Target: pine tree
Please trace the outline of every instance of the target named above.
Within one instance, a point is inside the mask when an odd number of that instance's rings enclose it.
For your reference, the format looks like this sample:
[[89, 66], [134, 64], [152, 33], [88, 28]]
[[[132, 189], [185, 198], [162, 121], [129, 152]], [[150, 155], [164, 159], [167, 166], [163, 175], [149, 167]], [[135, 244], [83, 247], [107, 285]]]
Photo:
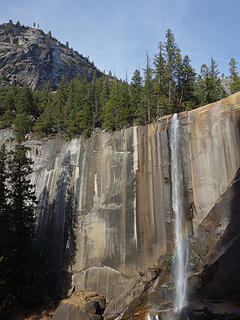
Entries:
[[78, 121], [78, 125], [80, 133], [86, 137], [88, 137], [91, 135], [92, 129], [92, 113], [91, 108], [89, 104], [84, 104], [76, 115], [76, 120]]
[[92, 119], [92, 129], [94, 130], [97, 124], [98, 124], [99, 110], [99, 97], [97, 87], [97, 81], [96, 72], [94, 72], [93, 78], [89, 86], [89, 98], [88, 96], [89, 103], [91, 107]]
[[0, 152], [0, 199], [1, 197], [0, 206], [0, 289], [0, 305], [3, 305], [7, 304], [10, 297], [9, 278], [9, 268], [11, 268], [9, 261], [9, 245], [11, 230], [11, 222], [9, 218], [9, 213], [7, 201], [8, 195], [8, 191], [6, 185], [6, 183], [8, 176], [6, 165], [7, 161], [7, 154], [5, 149], [5, 145], [2, 145]]
[[141, 124], [145, 123], [146, 120], [145, 115], [146, 114], [144, 109], [143, 98], [143, 80], [142, 78], [139, 70], [135, 70], [135, 71], [131, 80], [130, 91], [130, 101], [131, 111], [133, 122], [137, 124]]
[[186, 55], [180, 65], [180, 68], [178, 69], [178, 73], [177, 94], [177, 108], [178, 112], [191, 109], [194, 107], [194, 92], [195, 76], [196, 74], [190, 64], [190, 60], [188, 56]]
[[102, 125], [104, 129], [111, 130], [115, 130], [116, 128], [116, 120], [119, 97], [119, 84], [117, 78], [114, 78], [113, 82], [112, 82], [109, 95], [109, 99], [105, 106], [103, 107], [102, 114]]
[[49, 101], [44, 110], [44, 111], [36, 121], [34, 125], [34, 132], [37, 136], [38, 137], [45, 137], [53, 133], [54, 132], [55, 122], [54, 120], [55, 116], [55, 106], [53, 102], [51, 101]]
[[232, 57], [229, 63], [229, 70], [230, 76], [233, 81], [238, 77], [237, 66], [237, 61], [233, 58]]
[[23, 113], [25, 112], [29, 114], [35, 115], [36, 111], [36, 109], [34, 105], [33, 95], [32, 91], [28, 86], [24, 86], [24, 87], [20, 89], [15, 102], [16, 108], [17, 113]]
[[230, 77], [232, 81], [230, 86], [231, 92], [232, 93], [234, 93], [240, 91], [240, 78], [237, 71], [237, 61], [233, 58], [232, 57], [229, 63], [230, 68], [229, 69]]
[[51, 89], [49, 81], [45, 81], [44, 85], [42, 90], [39, 90], [38, 95], [37, 108], [39, 113], [41, 114], [45, 109], [51, 102], [52, 100], [52, 96]]
[[121, 129], [125, 126], [132, 123], [132, 116], [130, 106], [130, 97], [128, 85], [126, 81], [122, 81], [124, 82], [120, 82], [119, 86], [118, 99], [117, 105], [116, 120], [116, 129]]
[[219, 73], [218, 67], [215, 60], [211, 57], [211, 61], [209, 69], [209, 74], [211, 87], [210, 94], [210, 101], [208, 102], [214, 102], [226, 96], [226, 93], [222, 85], [221, 86], [221, 81], [219, 77]]
[[66, 125], [67, 117], [65, 105], [67, 100], [68, 92], [68, 85], [65, 76], [63, 75], [59, 84], [58, 90], [54, 98], [53, 103], [55, 107], [55, 111], [53, 115], [54, 121], [54, 129], [61, 135], [66, 131], [67, 123]]
[[153, 63], [154, 65], [154, 71], [153, 71], [155, 75], [154, 80], [154, 92], [157, 106], [156, 115], [158, 117], [164, 114], [168, 114], [167, 105], [167, 100], [168, 84], [166, 74], [166, 62], [164, 56], [164, 46], [162, 42], [160, 40], [158, 48], [159, 50], [157, 54], [155, 55]]
[[27, 157], [27, 152], [28, 150], [20, 140], [15, 145], [15, 149], [12, 153], [9, 165], [9, 186], [10, 184], [9, 199], [10, 215], [12, 228], [11, 229], [11, 243], [9, 248], [10, 256], [9, 260], [10, 266], [9, 281], [15, 300], [20, 301], [24, 296], [25, 290], [31, 285], [30, 270], [30, 263], [32, 255], [34, 236], [35, 221], [34, 212], [34, 208], [36, 203], [36, 199], [34, 193], [34, 189], [30, 182], [29, 176], [32, 172], [32, 163], [31, 159]]
[[200, 74], [198, 78], [195, 91], [196, 95], [199, 105], [203, 105], [214, 102], [225, 97], [226, 93], [224, 89], [221, 84], [218, 67], [214, 59], [212, 57], [211, 59], [211, 63], [209, 67], [206, 64], [202, 65]]
[[203, 64], [201, 67], [200, 73], [198, 76], [197, 81], [195, 85], [195, 95], [197, 100], [197, 104], [201, 106], [207, 103], [206, 101], [210, 100], [209, 99], [209, 75], [208, 68], [206, 64]]
[[148, 53], [146, 56], [146, 67], [144, 70], [144, 80], [143, 95], [143, 99], [146, 110], [146, 120], [147, 122], [151, 122], [153, 109], [153, 78], [152, 80], [153, 71], [150, 64], [150, 59]]
[[17, 140], [21, 140], [25, 138], [26, 134], [32, 130], [33, 123], [31, 118], [26, 112], [22, 112], [24, 113], [17, 114], [14, 120], [14, 133], [17, 139]]
[[165, 50], [166, 70], [166, 76], [168, 83], [168, 102], [169, 108], [173, 108], [174, 104], [174, 98], [175, 82], [174, 82], [176, 74], [176, 58], [177, 44], [176, 46], [174, 35], [170, 28], [168, 29], [166, 33]]
[[99, 121], [101, 124], [102, 126], [102, 122], [104, 121], [104, 111], [107, 104], [109, 100], [110, 88], [110, 81], [111, 81], [109, 76], [104, 76], [98, 79], [99, 102]]

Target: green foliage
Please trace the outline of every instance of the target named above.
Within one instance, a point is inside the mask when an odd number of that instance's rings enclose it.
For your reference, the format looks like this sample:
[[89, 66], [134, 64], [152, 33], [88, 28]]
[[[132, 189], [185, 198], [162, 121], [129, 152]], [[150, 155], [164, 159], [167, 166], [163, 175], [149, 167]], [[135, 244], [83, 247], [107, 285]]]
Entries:
[[197, 100], [199, 105], [203, 105], [214, 102], [225, 97], [226, 93], [224, 89], [221, 84], [221, 82], [218, 76], [219, 75], [219, 71], [216, 63], [212, 57], [210, 66], [205, 65], [202, 65], [200, 74], [198, 77], [195, 89], [196, 95]]
[[146, 66], [144, 70], [144, 77], [143, 96], [143, 103], [145, 107], [145, 121], [150, 122], [151, 122], [152, 118], [153, 110], [153, 77], [152, 79], [153, 72], [152, 68], [151, 68], [149, 55], [147, 53], [146, 58]]
[[177, 60], [176, 62], [177, 50], [177, 44], [176, 46], [174, 35], [173, 33], [169, 28], [166, 33], [165, 49], [166, 69], [165, 71], [166, 77], [168, 84], [168, 101], [169, 99], [168, 107], [173, 110], [174, 110], [174, 100], [175, 82], [176, 70], [176, 66]]
[[9, 251], [9, 246], [10, 240], [8, 232], [11, 225], [11, 222], [9, 218], [9, 209], [7, 204], [7, 200], [9, 193], [7, 189], [6, 183], [8, 176], [6, 165], [7, 161], [7, 155], [4, 144], [3, 146], [2, 144], [0, 152], [0, 195], [1, 199], [0, 206], [0, 300], [1, 304], [4, 300], [7, 303], [10, 294], [10, 290], [8, 280], [8, 271], [9, 267], [8, 263]]
[[177, 71], [178, 79], [176, 87], [177, 110], [179, 112], [191, 108], [191, 110], [194, 106], [195, 101], [194, 94], [194, 86], [196, 73], [195, 72], [191, 66], [189, 57], [186, 55], [183, 60], [184, 61], [180, 60], [178, 66]]
[[135, 70], [135, 71], [132, 78], [130, 88], [130, 103], [131, 121], [137, 124], [145, 123], [145, 112], [143, 102], [143, 80], [142, 78], [139, 70]]
[[109, 99], [106, 104], [103, 108], [102, 117], [102, 121], [103, 119], [102, 125], [103, 129], [111, 130], [115, 130], [116, 128], [116, 118], [118, 109], [119, 89], [119, 84], [117, 78], [114, 78], [113, 82], [112, 82], [109, 95]]
[[130, 105], [130, 97], [129, 88], [127, 82], [123, 81], [124, 82], [120, 82], [118, 96], [117, 110], [116, 117], [116, 130], [121, 129], [129, 124], [133, 123], [132, 122], [132, 117]]
[[[0, 89], [0, 128], [4, 128], [14, 126], [15, 133], [21, 140], [27, 133], [32, 132], [38, 137], [45, 137], [51, 135], [55, 135], [66, 138], [70, 138], [81, 134], [88, 137], [97, 128], [109, 130], [117, 130], [133, 124], [144, 124], [155, 120], [162, 116], [175, 112], [179, 112], [192, 109], [199, 106], [216, 101], [226, 96], [220, 80], [218, 66], [212, 57], [210, 66], [202, 65], [200, 74], [197, 76], [187, 55], [183, 56], [175, 41], [173, 33], [169, 28], [165, 35], [165, 41], [160, 41], [157, 52], [154, 56], [152, 65], [148, 54], [146, 58], [146, 65], [144, 69], [144, 79], [142, 78], [139, 69], [134, 72], [130, 85], [126, 82], [113, 78], [111, 73], [98, 78], [95, 73], [91, 82], [78, 76], [68, 83], [63, 75], [57, 91], [52, 91], [49, 81], [45, 83], [43, 88], [34, 91], [26, 86], [19, 88], [10, 86], [4, 89]], [[232, 94], [240, 89], [240, 82], [237, 70], [237, 62], [232, 58], [230, 62], [231, 90]], [[52, 33], [48, 33], [48, 41]], [[89, 63], [87, 57], [84, 62]]]
[[155, 76], [154, 79], [154, 96], [156, 103], [156, 117], [158, 117], [167, 113], [168, 113], [168, 101], [167, 97], [168, 89], [168, 81], [166, 71], [166, 61], [164, 57], [164, 46], [162, 42], [159, 42], [159, 46], [158, 47], [159, 51], [158, 52], [154, 57], [153, 63], [154, 65], [154, 69], [153, 71]]
[[15, 118], [14, 121], [14, 133], [17, 140], [18, 141], [22, 141], [25, 137], [27, 133], [31, 131], [33, 123], [32, 125], [32, 122], [31, 117], [25, 112], [21, 113], [17, 113]]
[[230, 86], [231, 93], [236, 93], [234, 92], [240, 91], [240, 78], [237, 71], [237, 63], [235, 59], [233, 58], [232, 57], [229, 63], [230, 68], [229, 69], [230, 76], [232, 80], [232, 82]]
[[33, 247], [34, 233], [34, 225], [35, 221], [34, 214], [34, 207], [36, 203], [36, 199], [34, 194], [33, 187], [30, 182], [29, 176], [32, 172], [32, 161], [27, 156], [27, 149], [20, 141], [16, 143], [14, 152], [12, 152], [9, 167], [9, 180], [10, 190], [9, 194], [10, 204], [10, 214], [12, 222], [11, 238], [10, 259], [13, 266], [19, 266], [12, 269], [10, 278], [11, 284], [14, 291], [15, 299], [22, 299], [24, 292], [24, 288], [31, 280], [29, 266], [31, 259]]
[[32, 172], [32, 161], [27, 156], [28, 149], [24, 146], [22, 142], [18, 141], [15, 145], [14, 151], [7, 153], [4, 146], [1, 147], [0, 154], [0, 194], [1, 198], [0, 209], [0, 278], [1, 287], [0, 294], [0, 303], [1, 307], [6, 307], [16, 302], [26, 302], [31, 291], [33, 296], [32, 286], [35, 282], [32, 277], [31, 262], [33, 255], [33, 246], [35, 235], [34, 231], [35, 227], [34, 208], [36, 203], [36, 199], [34, 193], [34, 187], [30, 184], [29, 176]]

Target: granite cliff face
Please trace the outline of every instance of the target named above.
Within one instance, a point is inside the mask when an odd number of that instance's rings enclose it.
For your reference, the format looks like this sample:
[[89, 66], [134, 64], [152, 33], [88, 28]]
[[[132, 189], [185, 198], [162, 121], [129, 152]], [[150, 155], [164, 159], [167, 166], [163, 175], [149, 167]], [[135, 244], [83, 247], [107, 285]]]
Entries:
[[79, 75], [85, 77], [89, 80], [93, 78], [94, 70], [99, 77], [102, 73], [86, 58], [67, 46], [62, 44], [50, 35], [46, 35], [42, 30], [23, 26], [17, 26], [9, 23], [0, 25], [0, 85], [12, 84], [17, 85], [22, 85], [26, 84], [34, 89], [39, 86], [42, 87], [45, 81], [49, 81], [53, 88], [57, 87], [63, 74], [68, 81]]
[[[171, 116], [166, 116], [155, 123], [140, 127], [136, 126], [112, 133], [95, 133], [90, 139], [78, 138], [67, 142], [55, 139], [41, 140], [29, 140], [35, 171], [32, 177], [39, 200], [38, 211], [38, 244], [43, 256], [47, 257], [50, 267], [50, 277], [54, 290], [61, 290], [62, 285], [69, 285], [76, 291], [95, 291], [108, 298], [109, 303], [105, 311], [105, 318], [113, 318], [120, 314], [126, 318], [130, 317], [141, 318], [148, 314], [163, 316], [172, 307], [174, 292], [173, 269], [175, 249], [174, 234], [174, 222], [175, 218], [172, 207], [171, 158], [171, 141], [170, 136]], [[231, 299], [238, 303], [240, 295], [239, 283], [240, 277], [234, 265], [234, 257], [239, 247], [239, 214], [238, 210], [239, 174], [236, 175], [240, 166], [240, 92], [221, 101], [178, 115], [180, 124], [179, 139], [180, 143], [179, 154], [181, 158], [182, 182], [181, 190], [184, 216], [189, 244], [188, 273], [188, 297], [191, 302], [202, 298], [216, 299], [216, 291], [219, 292], [219, 299]], [[1, 131], [1, 140], [6, 140], [9, 136], [9, 131]], [[231, 265], [231, 276], [228, 271], [228, 265]]]

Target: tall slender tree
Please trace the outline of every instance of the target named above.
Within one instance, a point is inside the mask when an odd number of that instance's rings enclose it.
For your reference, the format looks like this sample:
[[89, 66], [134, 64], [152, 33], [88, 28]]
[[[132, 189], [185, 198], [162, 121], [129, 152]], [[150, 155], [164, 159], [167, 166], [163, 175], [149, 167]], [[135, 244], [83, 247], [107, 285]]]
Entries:
[[112, 82], [109, 95], [109, 99], [105, 106], [103, 107], [102, 114], [102, 125], [104, 129], [111, 130], [115, 130], [116, 128], [116, 120], [117, 112], [119, 97], [119, 83], [116, 77]]
[[219, 71], [218, 66], [215, 60], [211, 57], [211, 62], [209, 68], [209, 74], [211, 87], [210, 92], [210, 101], [208, 102], [213, 102], [218, 100], [226, 96], [226, 93], [222, 85], [221, 86], [221, 81], [219, 77]]
[[143, 79], [142, 79], [140, 71], [136, 69], [131, 80], [130, 89], [130, 101], [132, 117], [132, 121], [137, 123], [138, 124], [144, 123], [146, 119], [145, 118], [145, 112], [143, 102]]
[[121, 129], [125, 126], [132, 123], [132, 118], [130, 104], [130, 97], [128, 84], [126, 81], [122, 81], [119, 85], [118, 101], [117, 106], [117, 112], [116, 117], [117, 115], [116, 122], [116, 129]]
[[178, 72], [177, 93], [177, 108], [178, 112], [185, 110], [189, 108], [193, 108], [195, 103], [194, 98], [194, 85], [196, 76], [195, 72], [190, 64], [190, 60], [188, 56], [186, 55], [183, 59], [179, 66]]
[[[9, 213], [7, 201], [8, 196], [8, 192], [7, 188], [6, 183], [8, 177], [6, 165], [7, 161], [7, 155], [5, 145], [2, 145], [0, 151], [0, 199], [1, 197], [0, 206], [0, 305], [4, 305], [7, 303], [10, 296], [9, 279], [9, 268], [11, 269], [9, 258], [9, 245], [11, 230], [11, 222], [9, 218]], [[5, 301], [5, 303], [2, 302]]]
[[34, 236], [35, 221], [34, 212], [34, 208], [36, 203], [36, 199], [33, 186], [30, 182], [29, 176], [32, 172], [32, 163], [31, 159], [27, 157], [27, 149], [20, 140], [16, 143], [14, 152], [12, 152], [11, 159], [9, 163], [9, 184], [10, 188], [9, 193], [9, 201], [11, 224], [12, 225], [11, 232], [11, 243], [9, 248], [10, 256], [10, 264], [11, 268], [9, 276], [9, 280], [15, 300], [20, 302], [24, 295], [24, 289], [30, 286], [31, 282], [30, 273], [30, 263], [32, 255]]
[[232, 81], [230, 87], [231, 93], [236, 93], [234, 92], [240, 91], [240, 78], [238, 74], [237, 67], [237, 61], [233, 58], [232, 57], [229, 63], [229, 69], [230, 77]]
[[176, 74], [176, 58], [177, 46], [176, 44], [174, 35], [170, 28], [168, 29], [166, 33], [165, 50], [166, 70], [166, 75], [168, 83], [168, 97], [169, 103], [168, 103], [170, 108], [173, 107], [174, 103], [175, 78]]
[[164, 46], [162, 42], [160, 40], [158, 48], [158, 52], [154, 57], [153, 63], [154, 65], [154, 69], [153, 71], [155, 76], [154, 79], [154, 91], [156, 102], [157, 109], [156, 112], [156, 116], [158, 117], [161, 115], [168, 113], [167, 108], [167, 103], [168, 83], [166, 75], [166, 62], [164, 56]]
[[150, 58], [147, 52], [146, 59], [146, 66], [144, 70], [144, 78], [143, 97], [143, 101], [145, 105], [146, 111], [146, 118], [147, 122], [151, 122], [152, 117], [153, 105], [153, 99], [152, 101], [153, 95], [153, 71], [150, 62]]

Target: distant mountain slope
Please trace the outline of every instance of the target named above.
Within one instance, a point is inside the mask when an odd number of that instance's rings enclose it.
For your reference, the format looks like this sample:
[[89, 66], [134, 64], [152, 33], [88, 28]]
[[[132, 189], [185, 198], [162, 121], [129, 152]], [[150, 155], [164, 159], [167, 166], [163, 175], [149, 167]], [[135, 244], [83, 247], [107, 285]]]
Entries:
[[23, 26], [16, 24], [6, 23], [0, 25], [0, 87], [7, 84], [22, 85], [26, 84], [30, 86], [34, 89], [39, 86], [42, 86], [46, 80], [49, 80], [52, 87], [56, 88], [63, 74], [69, 82], [74, 77], [78, 75], [85, 77], [91, 81], [95, 70], [98, 77], [102, 73], [86, 58], [67, 46], [62, 44], [49, 34], [45, 34], [42, 30]]

